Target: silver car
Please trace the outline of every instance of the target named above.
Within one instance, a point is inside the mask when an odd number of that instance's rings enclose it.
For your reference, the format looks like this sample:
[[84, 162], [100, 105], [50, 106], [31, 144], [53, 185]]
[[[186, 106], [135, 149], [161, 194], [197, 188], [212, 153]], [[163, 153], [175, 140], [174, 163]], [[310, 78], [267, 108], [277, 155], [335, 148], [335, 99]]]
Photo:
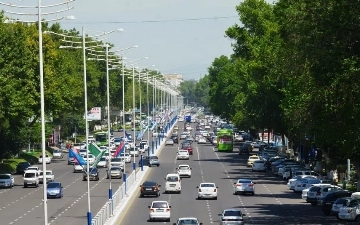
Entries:
[[12, 175], [10, 174], [0, 174], [0, 187], [3, 188], [10, 188], [14, 187], [14, 179]]
[[242, 213], [239, 209], [227, 209], [222, 212], [224, 213], [219, 214], [220, 218], [220, 225], [244, 225], [243, 217], [246, 216], [246, 215]]
[[174, 143], [173, 139], [167, 139], [165, 143], [165, 146], [170, 145], [174, 146]]
[[252, 180], [248, 179], [239, 179], [235, 184], [234, 182], [235, 186], [236, 184], [234, 194], [242, 194], [251, 193], [253, 196], [255, 193], [255, 188], [254, 184], [255, 184]]

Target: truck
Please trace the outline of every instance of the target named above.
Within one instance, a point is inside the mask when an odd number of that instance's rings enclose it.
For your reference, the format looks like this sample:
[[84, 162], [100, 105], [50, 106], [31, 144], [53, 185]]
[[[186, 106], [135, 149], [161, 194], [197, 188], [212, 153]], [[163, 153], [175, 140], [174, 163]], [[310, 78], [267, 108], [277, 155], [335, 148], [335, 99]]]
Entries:
[[185, 117], [185, 121], [189, 123], [191, 122], [191, 117], [192, 116], [188, 115], [186, 116]]

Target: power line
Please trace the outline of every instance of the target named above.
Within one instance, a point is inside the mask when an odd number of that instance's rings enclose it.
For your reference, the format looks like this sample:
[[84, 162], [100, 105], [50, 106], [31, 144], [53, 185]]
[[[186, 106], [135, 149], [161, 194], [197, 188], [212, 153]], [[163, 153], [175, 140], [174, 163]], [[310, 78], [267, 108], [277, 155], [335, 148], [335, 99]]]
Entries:
[[133, 21], [111, 21], [93, 22], [85, 22], [81, 24], [126, 24], [145, 23], [161, 23], [176, 22], [195, 21], [212, 20], [216, 20], [233, 18], [237, 18], [240, 16], [222, 16], [216, 17], [210, 17], [192, 18], [176, 19], [158, 20], [151, 20]]

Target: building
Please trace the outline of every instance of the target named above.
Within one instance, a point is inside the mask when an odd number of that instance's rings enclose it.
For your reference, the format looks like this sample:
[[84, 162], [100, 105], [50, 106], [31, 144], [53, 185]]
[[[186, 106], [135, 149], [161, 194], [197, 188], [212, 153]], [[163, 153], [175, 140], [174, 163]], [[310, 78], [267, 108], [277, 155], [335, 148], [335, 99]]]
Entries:
[[178, 74], [165, 74], [167, 75], [163, 75], [164, 79], [168, 82], [169, 82], [170, 85], [177, 87], [179, 87], [180, 83], [183, 82], [183, 76]]

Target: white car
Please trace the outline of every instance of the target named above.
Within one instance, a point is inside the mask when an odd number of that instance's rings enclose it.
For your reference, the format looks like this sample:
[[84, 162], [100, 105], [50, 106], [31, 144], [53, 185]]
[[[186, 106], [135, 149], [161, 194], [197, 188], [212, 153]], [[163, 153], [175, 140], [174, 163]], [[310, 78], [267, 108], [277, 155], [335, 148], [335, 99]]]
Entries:
[[255, 184], [252, 180], [248, 179], [240, 179], [235, 183], [235, 187], [234, 194], [244, 194], [249, 193], [253, 195], [255, 194]]
[[86, 156], [87, 152], [87, 150], [85, 149], [80, 149], [79, 151], [79, 155], [83, 157]]
[[54, 150], [53, 153], [53, 158], [56, 159], [60, 159], [64, 157], [63, 153], [59, 150]]
[[171, 207], [167, 201], [153, 201], [149, 207], [148, 205], [149, 211], [150, 209], [149, 216], [149, 220], [152, 221], [163, 220], [169, 222], [170, 222], [171, 214]]
[[179, 218], [176, 223], [173, 223], [173, 225], [203, 225], [203, 223], [199, 222], [199, 220], [197, 218], [193, 217], [181, 217], [183, 218]]
[[158, 137], [159, 135], [159, 133], [157, 132], [153, 132], [152, 135], [152, 137]]
[[26, 187], [33, 186], [38, 187], [39, 185], [39, 175], [38, 171], [34, 170], [26, 170], [23, 177], [24, 188], [28, 188]]
[[187, 129], [186, 130], [190, 131], [194, 129], [190, 126], [189, 126], [185, 128]]
[[43, 171], [40, 172], [39, 179], [39, 183], [44, 183], [44, 181], [45, 179], [45, 182], [46, 183], [55, 181], [54, 180], [54, 175], [52, 171], [51, 170], [47, 170], [45, 176], [45, 178], [44, 180], [44, 176], [44, 175]]
[[130, 148], [129, 153], [130, 156], [134, 156], [135, 154], [136, 157], [139, 156], [139, 151], [137, 147], [133, 148]]
[[130, 157], [129, 153], [123, 153], [119, 155], [119, 159], [120, 158], [126, 163], [130, 163], [131, 161], [131, 155]]
[[83, 170], [84, 168], [80, 165], [77, 163], [74, 164], [73, 172], [75, 173], [79, 173], [83, 172]]
[[186, 150], [179, 150], [177, 153], [177, 159], [180, 160], [189, 160], [189, 152]]
[[214, 184], [216, 183], [201, 183], [198, 187], [197, 185], [198, 191], [198, 200], [203, 199], [212, 199], [217, 200], [218, 192], [218, 187]]
[[89, 154], [86, 156], [86, 155], [83, 157], [85, 161], [85, 162], [89, 162], [89, 164], [91, 164], [95, 162], [95, 157], [93, 155]]
[[206, 138], [203, 137], [199, 137], [198, 142], [200, 144], [206, 144], [207, 140], [206, 142]]
[[191, 178], [191, 170], [192, 170], [189, 165], [179, 165], [177, 169], [177, 173], [178, 173], [180, 177], [187, 177]]
[[165, 179], [165, 193], [174, 192], [181, 193], [181, 180], [180, 176], [176, 173], [167, 174], [167, 175]]
[[43, 156], [41, 154], [38, 159], [38, 163], [41, 164], [43, 163], [43, 160], [45, 160], [46, 165], [47, 164], [50, 164], [52, 159], [51, 156], [50, 157], [47, 153], [44, 159]]
[[184, 122], [184, 118], [181, 117], [177, 120], [180, 122]]
[[264, 172], [266, 171], [265, 162], [262, 160], [255, 160], [252, 165], [252, 171], [259, 171]]
[[211, 129], [210, 125], [205, 125], [204, 128], [206, 130], [210, 130]]
[[248, 159], [247, 165], [248, 167], [252, 167], [252, 165], [254, 161], [260, 160], [259, 156], [255, 155], [251, 155]]
[[100, 159], [100, 160], [97, 165], [97, 167], [107, 168], [108, 164], [108, 160], [104, 157], [103, 157], [101, 158]]
[[40, 170], [39, 167], [35, 166], [30, 166], [32, 167], [28, 167], [25, 172], [31, 171], [35, 171], [39, 174], [38, 175], [40, 174]]

